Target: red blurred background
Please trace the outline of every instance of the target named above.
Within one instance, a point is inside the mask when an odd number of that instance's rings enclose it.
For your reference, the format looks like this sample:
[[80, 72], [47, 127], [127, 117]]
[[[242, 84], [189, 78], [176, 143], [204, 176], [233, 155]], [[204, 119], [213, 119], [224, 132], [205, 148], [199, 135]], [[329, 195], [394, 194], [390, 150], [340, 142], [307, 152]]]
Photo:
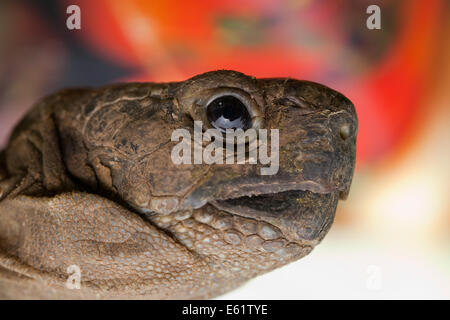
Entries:
[[[424, 252], [424, 256], [412, 258], [413, 264], [419, 259], [432, 259], [432, 268], [419, 268], [410, 276], [424, 280], [438, 297], [450, 297], [450, 205], [448, 199], [450, 184], [449, 156], [450, 22], [450, 3], [444, 0], [360, 1], [327, 0], [309, 1], [242, 0], [212, 1], [79, 0], [75, 1], [2, 1], [0, 7], [0, 146], [5, 145], [10, 130], [37, 98], [66, 86], [100, 85], [120, 81], [178, 81], [209, 70], [232, 69], [258, 77], [291, 77], [319, 82], [340, 91], [354, 102], [359, 118], [357, 153], [357, 170], [349, 199], [338, 210], [334, 240], [326, 240], [329, 250], [335, 250], [334, 243], [344, 243], [339, 249], [346, 256], [346, 247], [356, 241], [366, 241], [375, 249], [374, 256], [390, 247], [394, 256]], [[76, 3], [81, 9], [81, 30], [67, 30], [66, 25], [66, 7]], [[381, 30], [366, 29], [366, 7], [375, 3], [381, 7]], [[394, 292], [415, 292], [427, 295], [421, 286], [409, 290], [405, 280], [379, 296], [386, 297], [395, 296]], [[365, 267], [356, 249], [342, 265], [351, 261]], [[425, 278], [435, 268], [443, 271], [443, 278]], [[383, 257], [376, 265], [384, 265], [389, 270], [390, 258]], [[443, 280], [446, 286], [442, 292], [432, 286], [440, 287]], [[336, 275], [354, 280], [349, 273]], [[411, 265], [410, 260], [400, 260], [399, 264]], [[358, 292], [364, 297], [367, 292]]]

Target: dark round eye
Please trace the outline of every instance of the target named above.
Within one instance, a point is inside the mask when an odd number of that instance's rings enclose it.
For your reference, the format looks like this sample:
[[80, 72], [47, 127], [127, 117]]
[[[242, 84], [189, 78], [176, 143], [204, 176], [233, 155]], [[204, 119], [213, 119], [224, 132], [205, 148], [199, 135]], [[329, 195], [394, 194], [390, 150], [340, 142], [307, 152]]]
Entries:
[[206, 112], [207, 112], [207, 118], [213, 127], [223, 132], [227, 129], [243, 129], [244, 131], [252, 127], [252, 122], [250, 114], [247, 108], [241, 100], [231, 95], [227, 95], [216, 98], [208, 104]]

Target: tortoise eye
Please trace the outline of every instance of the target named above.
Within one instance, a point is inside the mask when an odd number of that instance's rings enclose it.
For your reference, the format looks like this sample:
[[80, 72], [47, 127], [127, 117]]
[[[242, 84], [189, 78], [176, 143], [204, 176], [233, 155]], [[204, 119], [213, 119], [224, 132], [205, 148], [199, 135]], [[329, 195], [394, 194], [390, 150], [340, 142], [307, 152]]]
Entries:
[[241, 100], [234, 96], [230, 95], [224, 95], [216, 98], [208, 104], [206, 112], [208, 120], [212, 126], [222, 132], [226, 132], [226, 129], [243, 129], [244, 131], [252, 127], [252, 119], [247, 107]]

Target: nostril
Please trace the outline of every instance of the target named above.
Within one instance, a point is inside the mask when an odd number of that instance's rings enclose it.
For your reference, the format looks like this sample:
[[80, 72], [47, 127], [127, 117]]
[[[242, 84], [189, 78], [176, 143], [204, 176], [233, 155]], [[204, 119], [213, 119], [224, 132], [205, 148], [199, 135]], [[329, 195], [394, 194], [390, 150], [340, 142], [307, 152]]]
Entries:
[[340, 127], [340, 131], [339, 132], [342, 139], [345, 140], [350, 136], [350, 129], [349, 125], [345, 124]]

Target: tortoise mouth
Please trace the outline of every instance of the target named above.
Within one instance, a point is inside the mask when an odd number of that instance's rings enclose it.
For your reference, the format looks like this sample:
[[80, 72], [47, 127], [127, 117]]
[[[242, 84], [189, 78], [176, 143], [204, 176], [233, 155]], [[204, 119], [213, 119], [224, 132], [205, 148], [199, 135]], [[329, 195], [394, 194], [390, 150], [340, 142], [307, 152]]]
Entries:
[[229, 213], [236, 216], [255, 219], [266, 222], [279, 228], [289, 240], [297, 242], [308, 242], [312, 245], [317, 244], [323, 238], [330, 227], [333, 221], [339, 197], [339, 192], [323, 193], [319, 193], [308, 190], [291, 190], [276, 193], [264, 194], [253, 196], [244, 196], [230, 199], [209, 201], [209, 203], [218, 209]]
[[319, 194], [327, 194], [336, 192], [334, 188], [311, 180], [299, 181], [282, 181], [274, 183], [256, 180], [245, 183], [225, 184], [219, 187], [215, 186], [211, 186], [206, 188], [200, 188], [195, 190], [184, 199], [182, 206], [185, 208], [189, 208], [198, 209], [208, 203], [215, 203], [223, 201], [230, 201], [231, 204], [233, 199], [240, 199], [244, 201], [245, 197], [252, 198], [261, 196], [262, 197], [273, 197], [284, 192], [295, 191], [307, 191]]

